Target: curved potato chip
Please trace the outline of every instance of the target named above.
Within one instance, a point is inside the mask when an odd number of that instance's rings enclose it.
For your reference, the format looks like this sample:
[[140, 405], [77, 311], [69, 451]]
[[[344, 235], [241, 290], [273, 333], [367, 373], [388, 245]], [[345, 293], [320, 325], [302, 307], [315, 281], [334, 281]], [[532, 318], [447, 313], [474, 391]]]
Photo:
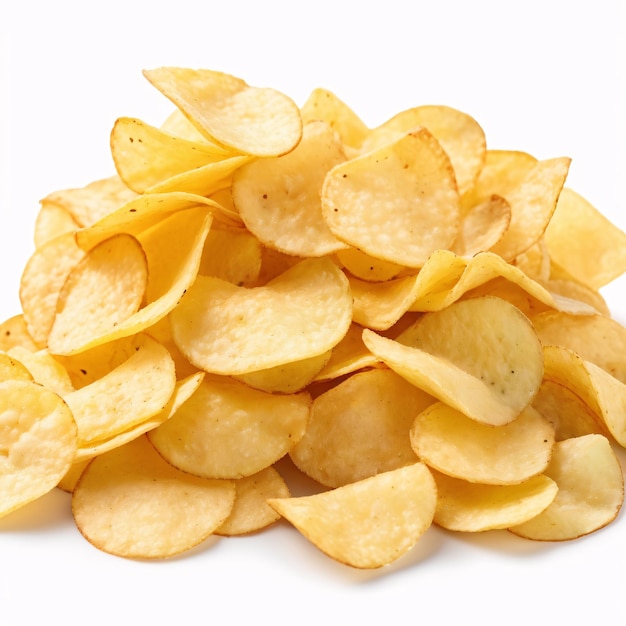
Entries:
[[391, 143], [334, 167], [327, 175], [322, 190], [322, 206], [324, 218], [337, 238], [372, 256], [408, 267], [421, 267], [431, 253], [438, 249], [451, 247], [458, 233], [459, 219], [459, 199], [454, 176], [448, 157], [432, 135], [426, 129], [418, 129]]
[[289, 254], [305, 257], [322, 256], [348, 247], [334, 236], [323, 217], [320, 196], [321, 189], [327, 172], [336, 165], [345, 161], [345, 155], [338, 137], [327, 123], [313, 120], [304, 126], [302, 139], [296, 148], [287, 154], [276, 158], [257, 160], [239, 169], [233, 177], [231, 192], [234, 204], [249, 231], [255, 235], [263, 244]]
[[4, 352], [0, 352], [0, 382], [7, 380], [15, 380], [34, 381], [33, 376], [26, 366], [18, 359]]
[[64, 366], [45, 349], [33, 351], [23, 347], [16, 346], [11, 349], [9, 354], [19, 360], [28, 370], [32, 374], [34, 381], [55, 392], [62, 396], [74, 390], [70, 376]]
[[236, 495], [234, 505], [230, 515], [215, 532], [216, 535], [233, 536], [251, 533], [266, 527], [279, 519], [280, 515], [265, 502], [271, 498], [288, 498], [290, 494], [288, 486], [274, 467], [268, 467], [253, 475], [235, 480]]
[[304, 259], [263, 287], [249, 288], [238, 287], [220, 279], [199, 276], [176, 308], [171, 312], [172, 335], [181, 352], [196, 366], [209, 372], [228, 375], [244, 374], [316, 356], [328, 351], [342, 339], [351, 323], [352, 300], [347, 279], [329, 258]]
[[268, 503], [292, 524], [319, 549], [335, 560], [355, 568], [369, 569], [382, 567], [398, 559], [413, 547], [432, 523], [436, 505], [436, 486], [431, 473], [423, 463], [419, 462], [319, 494], [292, 498], [269, 499]]
[[177, 106], [202, 134], [241, 153], [265, 157], [282, 155], [292, 150], [300, 140], [302, 132], [302, 123], [299, 108], [289, 97], [274, 89], [248, 86], [243, 80], [227, 74], [210, 70], [169, 67], [156, 68], [142, 73], [157, 89]]
[[43, 200], [35, 219], [34, 232], [33, 236], [36, 250], [46, 243], [64, 234], [78, 230], [79, 226], [67, 209], [52, 202]]
[[146, 255], [138, 240], [129, 235], [119, 234], [95, 246], [69, 273], [58, 297], [55, 317], [46, 342], [51, 353], [68, 354], [82, 349], [101, 337], [107, 337], [140, 308], [145, 296], [148, 277], [148, 271]]
[[506, 424], [497, 426], [477, 422], [443, 403], [436, 403], [424, 410], [416, 417], [410, 432], [411, 445], [419, 458], [429, 466], [447, 475], [470, 482], [494, 485], [505, 485], [518, 484], [544, 471], [549, 462], [554, 442], [554, 430], [548, 421], [537, 411], [530, 406], [523, 410], [518, 417]]
[[38, 384], [27, 380], [7, 380], [0, 383], [0, 518], [38, 498], [53, 489], [72, 465], [77, 443], [77, 430], [71, 411], [60, 396]]
[[577, 193], [566, 187], [561, 192], [554, 213], [545, 233], [546, 241], [553, 263], [565, 268], [573, 277], [594, 289], [604, 286], [626, 271], [626, 234], [613, 224], [585, 199]]
[[356, 278], [369, 282], [379, 282], [386, 281], [393, 278], [404, 269], [403, 266], [376, 258], [366, 254], [355, 248], [349, 247], [336, 253], [337, 258], [344, 268]]
[[606, 438], [596, 433], [585, 436], [569, 439], [555, 444], [553, 456], [545, 474], [557, 483], [558, 492], [553, 502], [541, 513], [534, 518], [522, 524], [513, 526], [509, 529], [515, 534], [530, 539], [544, 541], [564, 541], [578, 538], [605, 526], [616, 517], [623, 503], [624, 493], [624, 481], [619, 461]]
[[435, 401], [430, 395], [411, 385], [391, 370], [383, 369], [375, 369], [355, 374], [315, 399], [311, 408], [311, 414], [305, 434], [289, 453], [295, 465], [306, 474], [321, 484], [330, 487], [339, 487], [405, 465], [412, 464], [418, 460], [410, 445], [409, 434], [415, 415]]
[[16, 346], [23, 347], [33, 351], [38, 349], [37, 345], [29, 334], [23, 313], [19, 313], [6, 319], [0, 323], [0, 350], [6, 351]]
[[72, 511], [77, 527], [87, 540], [102, 551], [128, 558], [167, 558], [188, 550], [204, 541], [224, 522], [232, 509], [235, 496], [235, 488], [232, 482], [204, 479], [181, 472], [164, 461], [143, 436], [129, 443], [92, 460], [82, 474], [72, 493]]
[[360, 150], [363, 152], [375, 149], [418, 127], [425, 127], [436, 139], [448, 156], [453, 167], [459, 191], [463, 193], [471, 187], [482, 168], [485, 157], [486, 145], [485, 135], [479, 124], [469, 115], [451, 107], [440, 105], [423, 105], [400, 112], [369, 133]]
[[240, 382], [228, 378], [206, 377], [192, 396], [180, 407], [175, 416], [149, 433], [149, 439], [162, 456], [175, 467], [195, 475], [211, 478], [238, 478], [256, 473], [272, 464], [287, 453], [304, 434], [309, 415], [311, 398], [307, 393], [282, 395], [268, 393], [253, 389]]
[[363, 340], [373, 354], [408, 381], [475, 420], [492, 425], [501, 425], [511, 421], [531, 402], [541, 383], [543, 372], [543, 355], [540, 343], [529, 320], [515, 306], [500, 298], [487, 297], [459, 301], [440, 311], [424, 315], [394, 340], [380, 336], [367, 329], [363, 333]]
[[558, 491], [556, 483], [545, 475], [535, 476], [519, 484], [507, 485], [484, 485], [450, 477], [432, 470], [437, 486], [438, 501], [434, 519], [434, 523], [448, 530], [466, 532], [483, 532], [488, 530], [503, 529], [525, 522], [536, 516], [548, 507], [554, 500]]

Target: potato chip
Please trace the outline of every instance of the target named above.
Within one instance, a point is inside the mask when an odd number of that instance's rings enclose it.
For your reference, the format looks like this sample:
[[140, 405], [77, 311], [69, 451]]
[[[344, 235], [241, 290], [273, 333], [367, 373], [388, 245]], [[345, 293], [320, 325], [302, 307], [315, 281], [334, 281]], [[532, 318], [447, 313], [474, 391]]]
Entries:
[[175, 342], [191, 363], [206, 371], [225, 375], [244, 374], [316, 356], [328, 351], [342, 339], [351, 323], [352, 299], [346, 277], [329, 259], [304, 259], [265, 286], [253, 288], [238, 287], [220, 279], [200, 276], [171, 314], [172, 334]]
[[39, 248], [48, 242], [64, 234], [78, 230], [79, 226], [70, 213], [63, 207], [49, 201], [43, 200], [41, 204], [35, 220], [33, 239], [34, 237], [35, 248]]
[[384, 369], [373, 369], [355, 374], [315, 399], [311, 408], [311, 414], [305, 434], [288, 454], [299, 469], [321, 484], [330, 487], [339, 487], [395, 468], [414, 463], [418, 460], [410, 445], [409, 434], [415, 415], [436, 400], [390, 370]]
[[232, 536], [252, 533], [268, 526], [279, 519], [280, 515], [265, 502], [271, 498], [288, 498], [290, 494], [288, 486], [274, 467], [268, 467], [253, 475], [235, 480], [236, 495], [233, 508], [229, 516], [221, 526], [215, 530], [215, 534], [227, 536]]
[[18, 359], [4, 352], [0, 352], [0, 382], [8, 380], [17, 380], [34, 381], [33, 376], [26, 366]]
[[38, 349], [37, 345], [29, 334], [23, 313], [19, 313], [6, 319], [0, 323], [0, 350], [6, 351], [16, 346], [23, 347], [33, 351]]
[[13, 379], [0, 382], [0, 479], [0, 518], [38, 498], [54, 488], [71, 466], [77, 445], [76, 425], [70, 410], [60, 396], [38, 384], [30, 381]]
[[501, 425], [511, 421], [530, 403], [541, 383], [543, 372], [543, 357], [541, 345], [529, 321], [515, 306], [500, 298], [486, 297], [456, 302], [441, 311], [426, 314], [394, 340], [380, 336], [367, 329], [363, 333], [364, 344], [381, 360], [408, 381], [475, 420], [492, 425]]
[[348, 247], [334, 236], [323, 217], [320, 194], [327, 172], [332, 168], [346, 159], [340, 140], [328, 124], [320, 121], [311, 121], [304, 126], [302, 139], [296, 148], [287, 154], [273, 159], [257, 160], [239, 169], [233, 177], [231, 192], [234, 204], [249, 231], [265, 245], [286, 253], [298, 256], [323, 256]]
[[484, 132], [478, 123], [469, 115], [451, 107], [440, 105], [423, 105], [400, 112], [370, 132], [361, 148], [362, 152], [373, 150], [419, 127], [425, 127], [436, 139], [448, 156], [452, 165], [459, 192], [464, 193], [473, 183], [482, 168], [485, 157], [486, 143]]
[[410, 432], [411, 445], [419, 458], [429, 466], [444, 474], [470, 482], [495, 485], [505, 485], [518, 484], [544, 471], [550, 460], [554, 439], [554, 430], [548, 421], [537, 411], [530, 407], [525, 408], [518, 417], [506, 424], [495, 426], [473, 420], [443, 403], [436, 403], [423, 410], [415, 419]]
[[459, 198], [450, 161], [434, 137], [426, 129], [420, 129], [403, 136], [392, 143], [336, 166], [327, 174], [322, 190], [322, 206], [324, 218], [337, 238], [377, 258], [409, 267], [421, 267], [435, 250], [452, 246], [459, 230]]
[[624, 481], [619, 461], [606, 438], [597, 433], [570, 439], [555, 444], [553, 456], [545, 474], [557, 483], [558, 492], [553, 502], [539, 515], [519, 525], [512, 526], [510, 530], [517, 535], [530, 539], [544, 541], [561, 541], [575, 539], [605, 526], [616, 517], [622, 506], [624, 495]]
[[143, 436], [142, 437], [92, 460], [82, 474], [72, 494], [72, 512], [78, 528], [85, 538], [100, 550], [127, 558], [167, 558], [188, 550], [206, 540], [228, 517], [233, 506], [235, 495], [233, 482], [204, 479], [181, 472], [165, 462]]
[[403, 266], [373, 257], [355, 248], [348, 247], [336, 253], [336, 257], [341, 264], [350, 274], [359, 279], [369, 282], [380, 282], [389, 280], [393, 278], [403, 270]]
[[626, 234], [613, 224], [590, 203], [576, 192], [566, 187], [561, 191], [554, 214], [545, 232], [546, 241], [553, 264], [566, 268], [568, 273], [584, 284], [594, 289], [604, 286], [626, 271]]
[[45, 349], [34, 351], [28, 349], [20, 346], [15, 346], [9, 352], [10, 355], [18, 359], [27, 369], [31, 374], [34, 380], [38, 383], [62, 396], [67, 393], [73, 391], [73, 385], [70, 377], [64, 366], [57, 360]]
[[448, 530], [464, 532], [481, 532], [497, 529], [505, 529], [511, 526], [521, 524], [543, 512], [554, 501], [559, 488], [553, 480], [544, 475], [537, 475], [521, 483], [510, 485], [488, 485], [472, 483], [432, 471], [437, 487], [437, 506], [434, 517], [434, 523]]
[[407, 466], [387, 472], [326, 492], [309, 496], [269, 499], [268, 503], [292, 524], [319, 549], [335, 560], [355, 568], [369, 569], [382, 567], [398, 559], [414, 546], [432, 523], [436, 505], [436, 487], [432, 475], [423, 463], [418, 462]]
[[203, 135], [241, 153], [264, 157], [277, 156], [290, 152], [299, 142], [302, 134], [302, 121], [298, 107], [289, 97], [273, 89], [249, 86], [243, 80], [227, 74], [204, 69], [197, 70], [172, 67], [163, 67], [145, 71], [144, 75], [155, 87], [176, 105]]
[[254, 474], [271, 465], [289, 451], [303, 436], [309, 416], [311, 398], [307, 393], [282, 395], [268, 393], [253, 389], [237, 381], [219, 377], [206, 377], [192, 396], [180, 407], [175, 416], [148, 434], [149, 439], [163, 457], [174, 466], [192, 474], [209, 478], [238, 478]]
[[93, 248], [70, 272], [59, 294], [54, 320], [46, 343], [52, 353], [68, 354], [82, 349], [94, 340], [108, 335], [140, 308], [145, 295], [148, 277], [147, 258], [141, 245], [133, 236], [122, 234], [111, 237]]

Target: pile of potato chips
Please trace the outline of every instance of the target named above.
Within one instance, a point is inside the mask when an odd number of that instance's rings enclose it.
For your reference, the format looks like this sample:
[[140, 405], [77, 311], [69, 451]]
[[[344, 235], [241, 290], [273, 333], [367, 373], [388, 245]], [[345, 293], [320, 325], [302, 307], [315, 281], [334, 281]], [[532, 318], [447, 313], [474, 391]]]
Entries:
[[[129, 558], [164, 558], [186, 551], [212, 535], [237, 535], [259, 531], [283, 517], [331, 558], [357, 568], [378, 568], [403, 556], [433, 524], [463, 533], [502, 529], [532, 540], [559, 541], [580, 537], [610, 524], [623, 506], [624, 482], [617, 450], [626, 445], [626, 330], [612, 318], [599, 289], [626, 271], [626, 235], [565, 183], [571, 161], [563, 156], [540, 161], [525, 152], [488, 149], [483, 131], [471, 116], [446, 106], [416, 106], [371, 129], [333, 93], [317, 88], [300, 108], [285, 94], [215, 71], [165, 67], [143, 72], [150, 83], [176, 106], [160, 128], [130, 117], [115, 121], [110, 144], [117, 174], [80, 188], [57, 191], [43, 199], [34, 227], [35, 250], [23, 270], [20, 289], [21, 312], [0, 325], [0, 517], [58, 487], [71, 493], [72, 512], [80, 533], [102, 551]], [[286, 462], [320, 486], [315, 493], [293, 496], [283, 474]]]

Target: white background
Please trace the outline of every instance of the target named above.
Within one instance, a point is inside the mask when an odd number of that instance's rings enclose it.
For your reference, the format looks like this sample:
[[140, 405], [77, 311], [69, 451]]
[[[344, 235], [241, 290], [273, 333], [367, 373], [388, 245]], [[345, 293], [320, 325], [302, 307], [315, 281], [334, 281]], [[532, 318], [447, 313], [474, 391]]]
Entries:
[[[567, 182], [623, 228], [626, 130], [624, 42], [626, 31], [620, 0], [528, 0], [521, 2], [443, 0], [423, 2], [262, 1], [82, 2], [25, 0], [0, 7], [0, 314], [3, 319], [19, 311], [18, 289], [20, 272], [32, 249], [32, 232], [39, 199], [55, 189], [78, 186], [114, 173], [108, 147], [108, 134], [117, 116], [130, 115], [158, 125], [172, 107], [141, 75], [141, 69], [169, 65], [210, 68], [235, 74], [251, 84], [279, 88], [301, 105], [314, 87], [331, 89], [372, 127], [410, 105], [444, 103], [471, 113], [485, 129], [489, 147], [525, 150], [540, 158], [569, 155], [573, 160]], [[358, 572], [329, 560], [284, 523], [257, 536], [213, 541], [178, 559], [153, 563], [127, 561], [98, 552], [79, 535], [72, 522], [67, 495], [56, 491], [0, 521], [0, 622], [5, 626], [62, 622], [67, 624], [152, 623], [275, 623], [279, 624], [432, 622], [482, 624], [625, 623], [626, 520], [623, 515], [607, 529], [572, 543], [547, 545], [518, 540], [503, 531], [473, 536], [454, 535], [431, 529], [408, 555], [383, 571]], [[626, 321], [625, 281], [619, 280], [605, 292], [617, 318]]]

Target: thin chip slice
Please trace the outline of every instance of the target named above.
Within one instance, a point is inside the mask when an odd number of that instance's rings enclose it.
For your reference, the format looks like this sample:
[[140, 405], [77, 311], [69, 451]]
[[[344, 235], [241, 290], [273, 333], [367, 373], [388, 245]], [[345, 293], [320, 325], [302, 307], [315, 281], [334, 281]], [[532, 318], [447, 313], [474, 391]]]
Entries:
[[459, 200], [454, 173], [448, 157], [432, 135], [425, 129], [420, 129], [403, 136], [392, 143], [336, 166], [327, 174], [322, 191], [322, 205], [324, 218], [337, 238], [377, 258], [409, 267], [420, 268], [435, 250], [450, 248], [457, 236], [460, 216]]
[[257, 160], [241, 168], [233, 177], [231, 192], [235, 207], [249, 230], [265, 245], [292, 255], [307, 257], [326, 255], [348, 247], [334, 236], [323, 217], [320, 194], [327, 172], [336, 165], [346, 160], [342, 145], [337, 135], [327, 123], [320, 121], [311, 121], [304, 126], [302, 139], [296, 148], [286, 155], [272, 159]]
[[71, 411], [59, 395], [34, 382], [23, 380], [7, 380], [0, 383], [0, 518], [38, 498], [53, 489], [72, 465], [77, 443], [77, 430]]
[[373, 369], [355, 374], [315, 399], [311, 408], [311, 414], [305, 434], [289, 453], [292, 460], [299, 469], [321, 484], [330, 487], [339, 487], [395, 468], [414, 463], [418, 460], [410, 444], [409, 434], [415, 415], [434, 402], [434, 398], [407, 382], [389, 369]]
[[300, 140], [302, 132], [302, 123], [299, 108], [289, 97], [274, 89], [249, 86], [242, 79], [223, 73], [205, 69], [192, 69], [172, 67], [163, 67], [143, 71], [145, 77], [164, 95], [172, 101], [208, 140], [214, 140], [241, 153], [265, 157], [282, 155], [292, 150]]
[[102, 551], [128, 558], [167, 558], [188, 550], [204, 541], [220, 526], [229, 515], [235, 499], [235, 488], [232, 482], [204, 479], [181, 472], [165, 462], [144, 436], [94, 459], [83, 472], [72, 494], [72, 512], [78, 528], [87, 540]]
[[102, 336], [107, 336], [139, 309], [145, 296], [148, 277], [148, 271], [146, 255], [139, 241], [130, 235], [120, 234], [102, 242], [90, 251], [69, 274], [59, 294], [55, 318], [49, 333], [47, 345], [51, 352], [57, 354], [69, 354], [80, 350]]
[[38, 346], [34, 341], [32, 337], [28, 331], [25, 319], [23, 313], [11, 316], [0, 323], [0, 350], [6, 351], [16, 346], [23, 347], [33, 351], [37, 350]]
[[34, 237], [35, 248], [39, 248], [46, 243], [66, 233], [78, 230], [79, 226], [67, 209], [52, 202], [43, 200], [41, 204], [35, 220], [34, 230], [33, 239]]
[[431, 525], [436, 507], [436, 485], [431, 473], [423, 463], [419, 462], [329, 491], [314, 495], [282, 499], [269, 499], [268, 503], [292, 524], [319, 549], [335, 560], [355, 568], [368, 569], [378, 568], [394, 562], [412, 548]]
[[16, 380], [33, 381], [33, 376], [26, 366], [18, 359], [4, 352], [0, 352], [0, 382], [7, 380]]
[[236, 495], [235, 502], [231, 513], [224, 523], [214, 532], [219, 535], [232, 536], [252, 533], [266, 527], [280, 519], [280, 515], [266, 503], [269, 498], [287, 498], [291, 496], [288, 486], [275, 468], [271, 466], [253, 475], [235, 480]]
[[21, 364], [25, 366], [32, 375], [34, 380], [45, 387], [57, 393], [62, 396], [74, 390], [70, 376], [64, 366], [45, 349], [33, 351], [23, 347], [17, 346], [9, 350], [9, 354], [19, 360]]
[[447, 476], [433, 470], [437, 488], [438, 497], [434, 523], [448, 530], [464, 532], [481, 532], [497, 529], [505, 529], [513, 525], [521, 524], [538, 515], [554, 501], [559, 488], [553, 480], [544, 475], [538, 475], [518, 484], [510, 485], [487, 485], [472, 483]]
[[554, 431], [550, 423], [535, 409], [528, 407], [513, 421], [496, 427], [473, 420], [443, 403], [436, 403], [424, 410], [416, 417], [410, 432], [411, 445], [419, 458], [428, 465], [444, 474], [470, 482], [494, 485], [508, 485], [520, 483], [543, 472], [549, 463], [554, 442]]
[[149, 439], [163, 457], [175, 467], [195, 475], [211, 478], [239, 478], [254, 474], [271, 465], [289, 451], [303, 436], [309, 416], [311, 399], [308, 393], [282, 395], [268, 393], [253, 389], [240, 382], [220, 377], [206, 377], [192, 396], [183, 404], [172, 418], [148, 434]]
[[336, 254], [338, 260], [350, 274], [359, 279], [369, 282], [380, 282], [389, 280], [393, 278], [404, 269], [403, 266], [376, 258], [366, 254], [355, 248], [349, 247], [343, 250], [339, 250]]
[[172, 335], [181, 352], [196, 366], [209, 372], [226, 375], [243, 374], [317, 356], [330, 350], [343, 338], [351, 323], [352, 299], [347, 280], [339, 268], [327, 258], [303, 260], [263, 287], [243, 288], [216, 278], [199, 276], [176, 308], [171, 312]]
[[493, 425], [501, 425], [511, 421], [530, 403], [541, 383], [543, 372], [543, 358], [542, 347], [530, 322], [515, 306], [499, 298], [486, 297], [459, 301], [440, 311], [424, 315], [394, 340], [383, 337], [367, 329], [363, 333], [364, 342], [374, 355], [411, 383], [477, 421]]
[[522, 524], [509, 528], [514, 534], [530, 539], [542, 541], [563, 541], [577, 538], [602, 528], [614, 520], [622, 507], [624, 495], [624, 481], [620, 463], [608, 440], [601, 435], [592, 434], [559, 442], [555, 446], [553, 456], [545, 474], [557, 483], [558, 493], [552, 504], [536, 517]]

